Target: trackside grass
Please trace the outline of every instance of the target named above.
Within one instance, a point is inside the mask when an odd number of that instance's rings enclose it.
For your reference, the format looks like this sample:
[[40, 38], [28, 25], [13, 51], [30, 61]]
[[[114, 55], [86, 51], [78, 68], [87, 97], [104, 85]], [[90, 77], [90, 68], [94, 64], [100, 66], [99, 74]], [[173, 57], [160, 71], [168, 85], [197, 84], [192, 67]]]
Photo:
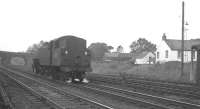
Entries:
[[196, 63], [193, 64], [193, 69], [191, 63], [185, 63], [184, 66], [184, 72], [185, 73], [181, 74], [181, 63], [179, 62], [168, 62], [163, 64], [139, 65], [134, 65], [127, 62], [92, 62], [93, 73], [103, 74], [107, 74], [123, 76], [135, 77], [151, 79], [156, 80], [160, 80], [174, 82], [187, 82], [191, 83], [195, 82], [191, 75], [193, 73], [191, 73], [192, 71], [195, 75]]

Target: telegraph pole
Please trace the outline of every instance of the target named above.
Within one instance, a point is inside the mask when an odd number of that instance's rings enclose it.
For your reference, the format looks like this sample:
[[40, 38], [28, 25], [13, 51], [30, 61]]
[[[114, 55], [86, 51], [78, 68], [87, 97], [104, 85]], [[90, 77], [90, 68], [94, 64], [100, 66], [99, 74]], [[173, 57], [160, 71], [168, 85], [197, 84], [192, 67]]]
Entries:
[[181, 75], [183, 75], [184, 67], [184, 0], [182, 3], [182, 43], [181, 56]]

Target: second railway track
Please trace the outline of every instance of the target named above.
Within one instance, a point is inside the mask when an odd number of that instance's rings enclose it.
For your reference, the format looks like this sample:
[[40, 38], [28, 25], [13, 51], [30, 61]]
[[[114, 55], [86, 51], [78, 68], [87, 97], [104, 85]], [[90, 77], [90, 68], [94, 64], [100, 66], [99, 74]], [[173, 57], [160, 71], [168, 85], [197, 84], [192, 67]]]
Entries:
[[[92, 80], [95, 82], [110, 82], [110, 80], [112, 84], [121, 84], [126, 83], [125, 85], [129, 87], [133, 87], [141, 90], [152, 91], [159, 93], [163, 93], [162, 94], [166, 93], [180, 96], [185, 97], [193, 98], [196, 99], [200, 99], [200, 88], [196, 87], [197, 86], [178, 84], [170, 83], [160, 82], [152, 81], [143, 79], [133, 78], [132, 79], [124, 77], [125, 78], [121, 77], [104, 75], [92, 74], [90, 78]], [[120, 83], [121, 82], [123, 83]]]
[[[112, 98], [116, 99], [121, 99], [121, 101], [124, 101], [135, 104], [143, 105], [142, 108], [146, 108], [161, 109], [199, 109], [200, 107], [200, 105], [195, 103], [188, 102], [171, 99], [162, 97], [145, 94], [143, 93], [135, 92], [127, 90], [120, 89], [118, 88], [101, 85], [92, 84], [84, 85], [75, 85], [71, 84], [73, 85], [68, 85], [65, 87], [74, 87], [78, 89], [76, 90], [82, 90], [86, 91], [90, 93], [95, 93], [99, 95], [108, 96], [106, 97], [110, 96]], [[66, 84], [63, 84], [63, 88], [64, 86]], [[52, 84], [54, 83], [50, 83], [48, 84]]]
[[130, 90], [126, 90], [110, 86], [102, 85], [93, 84], [89, 84], [84, 86], [83, 87], [90, 90], [96, 90], [102, 92], [106, 92], [104, 93], [111, 94], [117, 96], [118, 96], [127, 100], [134, 101], [136, 100], [142, 102], [153, 105], [156, 105], [166, 109], [174, 109], [178, 108], [185, 109], [198, 109], [200, 108], [200, 104], [193, 103], [191, 102], [183, 101], [172, 99], [167, 98], [158, 96], [151, 95], [138, 92], [135, 92]]

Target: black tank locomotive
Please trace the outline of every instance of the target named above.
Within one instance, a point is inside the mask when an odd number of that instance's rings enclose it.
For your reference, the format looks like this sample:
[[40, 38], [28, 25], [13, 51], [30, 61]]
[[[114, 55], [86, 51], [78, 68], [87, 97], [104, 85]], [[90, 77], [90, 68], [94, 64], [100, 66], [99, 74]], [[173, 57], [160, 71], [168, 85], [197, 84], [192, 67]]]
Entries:
[[86, 40], [84, 39], [73, 36], [64, 36], [59, 38], [58, 38], [49, 42], [49, 43], [44, 44], [38, 51], [36, 55], [33, 59], [33, 71], [38, 74], [49, 76], [53, 78], [54, 79], [66, 81], [70, 80], [74, 81], [77, 77], [81, 82], [85, 78], [86, 72], [90, 72], [92, 71], [91, 66], [91, 54], [89, 50], [87, 49], [86, 44]]

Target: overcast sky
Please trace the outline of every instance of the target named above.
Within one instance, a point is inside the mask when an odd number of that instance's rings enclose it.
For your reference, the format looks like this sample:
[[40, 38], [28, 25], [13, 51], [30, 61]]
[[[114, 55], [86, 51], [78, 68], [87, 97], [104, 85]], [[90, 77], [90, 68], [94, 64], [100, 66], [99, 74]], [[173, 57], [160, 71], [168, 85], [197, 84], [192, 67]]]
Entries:
[[[116, 48], [118, 45], [122, 45], [127, 53], [129, 50], [129, 45], [140, 37], [145, 38], [153, 43], [158, 44], [161, 40], [162, 33], [166, 33], [167, 38], [176, 39], [181, 39], [181, 6], [182, 0], [0, 0], [0, 50], [13, 51], [25, 51], [29, 46], [42, 40], [47, 41], [65, 35], [73, 35], [87, 39], [88, 45], [94, 42], [104, 42]], [[189, 24], [186, 38], [189, 39], [200, 38], [200, 0], [185, 0], [185, 18]]]

